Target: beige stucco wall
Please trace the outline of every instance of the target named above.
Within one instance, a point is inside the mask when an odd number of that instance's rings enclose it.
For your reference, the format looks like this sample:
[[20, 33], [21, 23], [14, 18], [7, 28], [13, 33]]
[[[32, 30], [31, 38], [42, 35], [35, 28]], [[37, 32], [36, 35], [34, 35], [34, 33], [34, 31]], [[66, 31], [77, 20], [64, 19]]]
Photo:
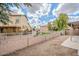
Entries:
[[41, 26], [40, 29], [41, 32], [45, 32], [48, 31], [48, 27], [46, 26]]
[[[23, 29], [23, 31], [27, 29], [30, 30], [31, 30], [31, 28], [29, 24], [28, 23], [27, 18], [23, 15], [10, 15], [9, 17], [10, 21], [13, 21], [9, 23], [8, 26], [17, 26], [21, 27], [21, 32]], [[0, 26], [4, 26], [2, 25], [6, 26], [4, 24], [0, 23]], [[16, 23], [17, 18], [19, 21]]]
[[79, 29], [74, 29], [72, 30], [68, 29], [70, 30], [66, 30], [66, 34], [69, 35], [79, 35]]
[[[27, 20], [25, 16], [23, 15], [12, 15], [9, 17], [10, 19], [13, 23], [12, 25], [21, 26], [21, 30], [23, 30], [27, 29], [31, 30], [30, 25], [29, 25]], [[19, 22], [17, 23], [16, 24], [16, 19], [19, 19]]]
[[[0, 22], [0, 26], [2, 27], [2, 26], [6, 27], [5, 26], [9, 27], [13, 26], [11, 27], [21, 27], [20, 30], [20, 31], [24, 31], [28, 29], [30, 31], [32, 29], [28, 22], [26, 17], [23, 15], [10, 15], [9, 17], [10, 21], [13, 21], [11, 22], [6, 25], [4, 25], [4, 24]], [[16, 20], [18, 20], [17, 24], [16, 21]], [[7, 28], [7, 30], [8, 30], [8, 29]]]

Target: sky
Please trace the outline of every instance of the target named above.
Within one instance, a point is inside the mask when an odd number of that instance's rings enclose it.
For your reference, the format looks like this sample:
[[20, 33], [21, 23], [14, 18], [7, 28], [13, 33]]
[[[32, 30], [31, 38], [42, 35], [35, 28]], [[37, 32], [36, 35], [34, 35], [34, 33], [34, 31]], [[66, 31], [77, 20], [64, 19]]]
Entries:
[[28, 20], [28, 22], [32, 25], [30, 26], [42, 25], [40, 26], [45, 25], [49, 22], [53, 21], [58, 17], [60, 13], [66, 13], [69, 17], [69, 22], [76, 21], [78, 21], [79, 17], [79, 4], [77, 3], [31, 3], [32, 7], [27, 8], [29, 7], [23, 5], [22, 3], [21, 5], [21, 9], [17, 9], [16, 7], [12, 8], [14, 7], [10, 8], [13, 10], [17, 10], [19, 12], [17, 13], [24, 14], [28, 17], [29, 22]]

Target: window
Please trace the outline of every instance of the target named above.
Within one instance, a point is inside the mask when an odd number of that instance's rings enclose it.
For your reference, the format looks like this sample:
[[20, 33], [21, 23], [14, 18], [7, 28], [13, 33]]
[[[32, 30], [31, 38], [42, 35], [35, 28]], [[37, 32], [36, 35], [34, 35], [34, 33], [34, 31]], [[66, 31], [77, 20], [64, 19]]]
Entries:
[[19, 23], [19, 17], [17, 17], [16, 20], [15, 24]]

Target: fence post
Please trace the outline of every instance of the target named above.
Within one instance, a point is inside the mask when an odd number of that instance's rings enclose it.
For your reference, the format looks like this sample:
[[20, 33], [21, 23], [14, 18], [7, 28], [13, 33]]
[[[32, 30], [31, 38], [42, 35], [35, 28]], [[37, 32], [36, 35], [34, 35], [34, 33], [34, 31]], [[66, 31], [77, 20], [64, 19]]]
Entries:
[[21, 33], [19, 33], [20, 37], [20, 41], [21, 39]]
[[45, 42], [46, 40], [46, 35], [45, 37]]
[[27, 37], [27, 47], [29, 47], [29, 34]]
[[6, 38], [6, 33], [3, 33], [4, 37], [4, 41]]

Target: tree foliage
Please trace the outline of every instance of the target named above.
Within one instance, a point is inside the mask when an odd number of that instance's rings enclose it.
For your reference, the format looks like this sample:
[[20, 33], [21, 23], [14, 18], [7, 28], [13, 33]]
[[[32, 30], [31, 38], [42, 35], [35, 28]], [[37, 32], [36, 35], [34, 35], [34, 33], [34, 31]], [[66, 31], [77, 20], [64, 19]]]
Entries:
[[7, 23], [9, 20], [8, 13], [7, 15], [7, 10], [9, 10], [9, 4], [0, 3], [0, 22], [5, 23], [3, 24], [7, 24]]
[[56, 29], [59, 30], [63, 30], [67, 28], [68, 24], [68, 15], [63, 13], [61, 13], [57, 19], [53, 22]]

